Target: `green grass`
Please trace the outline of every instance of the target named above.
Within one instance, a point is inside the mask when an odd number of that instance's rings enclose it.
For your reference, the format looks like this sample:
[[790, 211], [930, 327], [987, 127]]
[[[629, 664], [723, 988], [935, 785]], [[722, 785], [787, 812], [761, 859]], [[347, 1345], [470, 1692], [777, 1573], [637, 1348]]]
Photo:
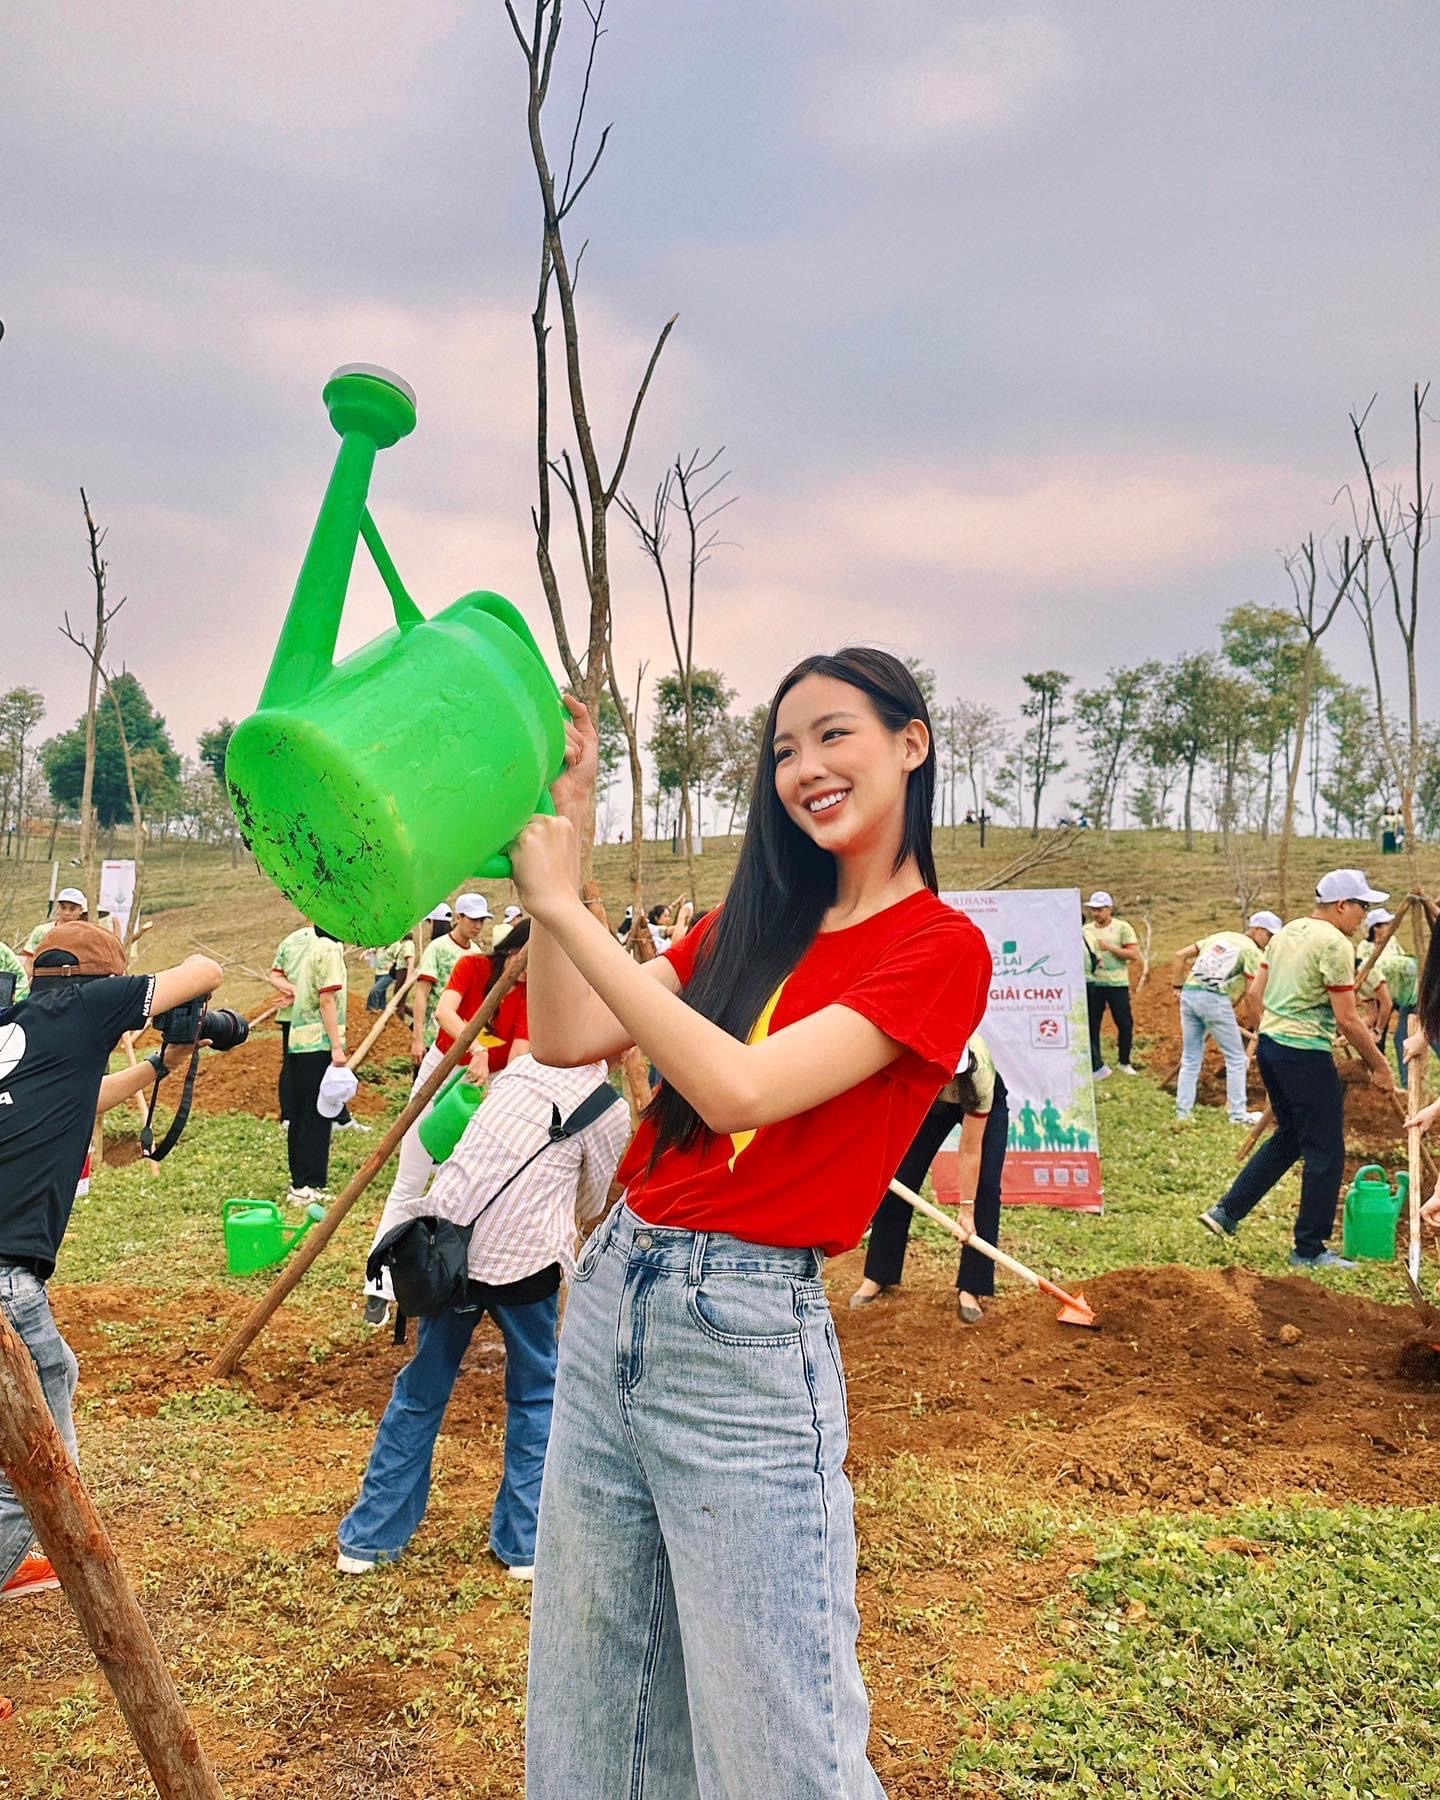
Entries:
[[953, 1768], [957, 1778], [977, 1773], [1004, 1800], [1058, 1795], [1135, 1795], [1160, 1800], [1281, 1800], [1403, 1800], [1434, 1791], [1440, 1778], [1440, 1539], [1426, 1510], [1252, 1510], [1223, 1519], [1142, 1520], [1094, 1527], [1095, 1564], [1070, 1580], [1076, 1610], [1053, 1612], [1048, 1626], [1057, 1657], [1039, 1690], [998, 1699], [982, 1690], [969, 1697], [983, 1720], [983, 1736], [963, 1740]]

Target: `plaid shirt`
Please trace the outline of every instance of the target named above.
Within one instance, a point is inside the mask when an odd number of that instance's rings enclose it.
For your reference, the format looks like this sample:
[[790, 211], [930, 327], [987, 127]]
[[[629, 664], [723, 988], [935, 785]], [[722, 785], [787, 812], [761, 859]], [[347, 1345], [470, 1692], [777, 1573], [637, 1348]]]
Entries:
[[[573, 1274], [578, 1224], [600, 1214], [630, 1132], [629, 1108], [620, 1100], [576, 1136], [548, 1145], [476, 1221], [467, 1263], [471, 1277], [495, 1285], [516, 1281], [558, 1262], [567, 1279]], [[426, 1196], [404, 1205], [381, 1223], [384, 1230], [406, 1216], [437, 1216], [465, 1225], [548, 1138], [554, 1105], [565, 1120], [606, 1077], [601, 1061], [574, 1068], [555, 1068], [526, 1054], [492, 1077], [486, 1098], [472, 1118], [451, 1159], [440, 1168]]]

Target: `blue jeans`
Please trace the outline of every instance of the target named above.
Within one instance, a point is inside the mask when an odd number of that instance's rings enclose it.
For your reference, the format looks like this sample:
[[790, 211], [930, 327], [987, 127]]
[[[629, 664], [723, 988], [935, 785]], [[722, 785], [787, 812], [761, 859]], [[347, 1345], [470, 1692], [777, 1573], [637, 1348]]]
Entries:
[[843, 1466], [848, 1440], [843, 1372], [816, 1251], [758, 1246], [726, 1236], [650, 1227], [620, 1205], [587, 1246], [572, 1288], [562, 1336], [551, 1447], [542, 1499], [529, 1663], [526, 1795], [535, 1800], [884, 1800], [867, 1758], [868, 1704], [858, 1664], [853, 1497]]
[[1230, 1119], [1241, 1123], [1247, 1110], [1247, 1064], [1241, 1032], [1231, 1002], [1223, 993], [1188, 987], [1182, 990], [1180, 1001], [1183, 1050], [1177, 1085], [1176, 1104], [1177, 1116], [1187, 1117], [1193, 1109], [1207, 1034], [1214, 1037], [1225, 1059], [1227, 1103]]
[[[31, 1354], [52, 1416], [72, 1457], [78, 1456], [71, 1401], [78, 1381], [78, 1362], [53, 1320], [44, 1283], [28, 1271], [0, 1262], [0, 1308]], [[34, 1540], [28, 1516], [9, 1482], [0, 1475], [0, 1587], [8, 1581], [31, 1548]]]
[[[377, 1435], [356, 1505], [341, 1523], [338, 1535], [341, 1552], [365, 1560], [387, 1561], [399, 1556], [420, 1524], [427, 1506], [434, 1448], [464, 1353], [486, 1309], [451, 1311], [420, 1321], [416, 1355], [397, 1377]], [[490, 1522], [490, 1549], [506, 1566], [530, 1566], [535, 1560], [536, 1522], [550, 1430], [557, 1352], [558, 1294], [526, 1305], [490, 1307], [505, 1340], [506, 1429], [503, 1474]]]
[[1276, 1131], [1249, 1160], [1215, 1210], [1232, 1223], [1239, 1224], [1299, 1159], [1302, 1163], [1301, 1196], [1294, 1231], [1295, 1251], [1310, 1259], [1322, 1252], [1333, 1229], [1345, 1164], [1344, 1121], [1344, 1088], [1328, 1045], [1312, 1050], [1283, 1045], [1262, 1035], [1257, 1048], [1257, 1061], [1276, 1121]]

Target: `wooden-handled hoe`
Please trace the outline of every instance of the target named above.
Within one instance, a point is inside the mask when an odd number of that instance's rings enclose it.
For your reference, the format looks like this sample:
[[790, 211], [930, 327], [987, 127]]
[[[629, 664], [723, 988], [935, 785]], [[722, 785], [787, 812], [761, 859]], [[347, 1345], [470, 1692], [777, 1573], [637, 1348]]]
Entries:
[[1099, 1321], [1083, 1295], [1072, 1295], [972, 1232], [967, 1234], [957, 1222], [895, 1179], [890, 1185], [890, 1191], [905, 1201], [916, 1211], [938, 1223], [961, 1243], [977, 1251], [1001, 1268], [1023, 1280], [1059, 1302], [1058, 1323], [1098, 1329]]

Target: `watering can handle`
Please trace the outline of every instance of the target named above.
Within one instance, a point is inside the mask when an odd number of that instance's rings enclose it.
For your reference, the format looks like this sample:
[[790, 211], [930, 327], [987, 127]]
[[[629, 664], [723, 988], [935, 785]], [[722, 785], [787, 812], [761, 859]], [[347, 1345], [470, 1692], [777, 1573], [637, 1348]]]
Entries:
[[[513, 873], [509, 855], [502, 853], [497, 853], [486, 860], [475, 873], [475, 879], [491, 881], [512, 879]], [[555, 810], [548, 788], [542, 795], [536, 809], [539, 814], [553, 816]]]

